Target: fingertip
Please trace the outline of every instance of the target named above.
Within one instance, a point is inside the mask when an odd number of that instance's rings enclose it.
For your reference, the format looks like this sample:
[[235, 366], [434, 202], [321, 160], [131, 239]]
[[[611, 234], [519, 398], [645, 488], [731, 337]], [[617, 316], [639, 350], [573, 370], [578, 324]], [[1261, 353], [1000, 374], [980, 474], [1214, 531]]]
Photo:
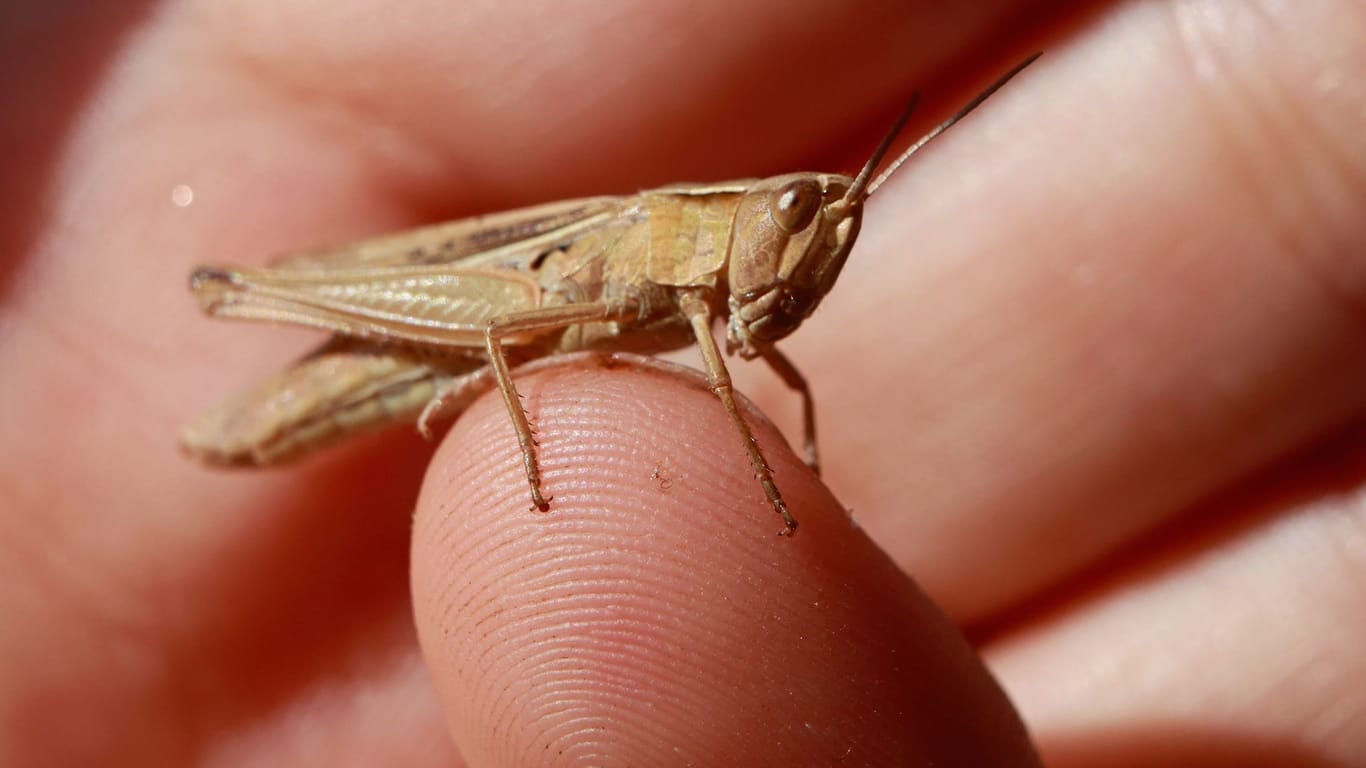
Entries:
[[1036, 765], [1021, 726], [1004, 697], [955, 629], [859, 529], [825, 488], [766, 424], [751, 421], [799, 527], [794, 537], [774, 535], [785, 527], [766, 502], [726, 413], [699, 381], [632, 366], [612, 368], [564, 367], [517, 380], [538, 433], [545, 492], [555, 498], [546, 514], [527, 510], [529, 491], [511, 425], [497, 398], [481, 398], [457, 424], [436, 457], [418, 506], [413, 545], [414, 602], [421, 640], [455, 740], [471, 764], [656, 765], [809, 764], [842, 760], [847, 764]]

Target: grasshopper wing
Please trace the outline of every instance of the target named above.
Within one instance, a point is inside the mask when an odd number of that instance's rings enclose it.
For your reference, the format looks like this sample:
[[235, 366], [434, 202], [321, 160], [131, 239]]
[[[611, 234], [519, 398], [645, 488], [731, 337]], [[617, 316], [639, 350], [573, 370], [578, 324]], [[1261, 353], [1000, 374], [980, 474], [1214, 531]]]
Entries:
[[[577, 269], [608, 252], [628, 229], [639, 224], [645, 216], [625, 198], [591, 198], [445, 224], [368, 241], [334, 251], [297, 256], [274, 266], [259, 269], [202, 267], [193, 272], [190, 286], [205, 312], [213, 316], [287, 323], [317, 328], [351, 336], [431, 345], [482, 346], [485, 326], [494, 318], [566, 301], [563, 296], [548, 296], [546, 287], [558, 287], [569, 277], [556, 269], [550, 275], [540, 268], [544, 256], [573, 251], [572, 265]], [[527, 343], [533, 336], [506, 338], [511, 345]]]
[[426, 226], [338, 247], [297, 253], [284, 257], [271, 265], [278, 268], [327, 270], [343, 268], [413, 266], [453, 264], [487, 252], [503, 250], [506, 259], [509, 246], [512, 253], [527, 253], [534, 259], [537, 244], [544, 242], [554, 245], [559, 239], [569, 238], [610, 221], [629, 199], [612, 195], [557, 202]]

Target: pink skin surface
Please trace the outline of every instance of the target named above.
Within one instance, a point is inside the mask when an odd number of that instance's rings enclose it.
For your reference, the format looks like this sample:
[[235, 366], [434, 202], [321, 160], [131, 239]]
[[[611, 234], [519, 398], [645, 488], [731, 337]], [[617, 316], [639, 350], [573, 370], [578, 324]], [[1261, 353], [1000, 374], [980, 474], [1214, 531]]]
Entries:
[[[1366, 766], [1366, 259], [1366, 9], [1361, 2], [936, 3], [644, 2], [163, 2], [7, 5], [0, 13], [0, 88], [6, 95], [0, 277], [0, 765], [608, 765], [1038, 765], [1021, 720], [1046, 764], [1063, 768]], [[783, 540], [721, 408], [692, 375], [579, 362], [519, 381], [540, 439], [551, 512], [531, 513], [511, 427], [496, 396], [478, 400], [435, 451], [407, 429], [367, 438], [280, 470], [224, 473], [196, 467], [175, 451], [177, 426], [213, 401], [264, 376], [316, 341], [314, 333], [204, 321], [183, 285], [196, 262], [262, 263], [278, 253], [521, 204], [685, 181], [855, 168], [910, 90], [924, 88], [926, 104], [908, 134], [928, 126], [1026, 52], [1047, 55], [877, 192], [840, 285], [784, 347], [817, 394], [825, 477], [813, 477], [757, 415], [759, 438], [802, 529]], [[735, 362], [736, 382], [792, 436], [798, 402], [763, 366]]]

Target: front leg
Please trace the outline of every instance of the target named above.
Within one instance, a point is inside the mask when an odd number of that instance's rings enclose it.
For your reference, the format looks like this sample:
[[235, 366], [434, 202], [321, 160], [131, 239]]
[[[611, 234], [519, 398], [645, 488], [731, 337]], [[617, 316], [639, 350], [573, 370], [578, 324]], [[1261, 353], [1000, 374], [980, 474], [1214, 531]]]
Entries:
[[760, 350], [761, 356], [770, 367], [784, 382], [787, 386], [798, 393], [802, 401], [804, 449], [804, 461], [819, 476], [820, 468], [816, 434], [814, 402], [806, 379], [791, 361], [775, 347], [768, 347]]
[[694, 292], [682, 296], [679, 301], [680, 308], [688, 319], [701, 351], [710, 387], [722, 402], [739, 433], [756, 475], [770, 504], [781, 517], [786, 527], [777, 534], [790, 536], [796, 531], [797, 523], [790, 513], [772, 477], [772, 472], [762, 454], [750, 428], [740, 412], [734, 397], [732, 382], [718, 346], [712, 333], [712, 311], [707, 302]]

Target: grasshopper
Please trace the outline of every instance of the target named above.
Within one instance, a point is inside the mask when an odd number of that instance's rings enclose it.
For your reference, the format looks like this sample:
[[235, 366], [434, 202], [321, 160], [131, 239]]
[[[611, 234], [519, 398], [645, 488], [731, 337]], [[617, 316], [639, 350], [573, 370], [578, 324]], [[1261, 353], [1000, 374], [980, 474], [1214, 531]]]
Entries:
[[515, 428], [533, 505], [547, 511], [533, 430], [511, 375], [512, 365], [585, 350], [628, 350], [652, 355], [697, 343], [710, 387], [727, 411], [769, 504], [783, 518], [782, 536], [797, 528], [737, 402], [712, 326], [724, 318], [727, 353], [765, 361], [803, 400], [805, 460], [817, 468], [814, 409], [807, 381], [773, 344], [796, 330], [832, 288], [859, 232], [864, 203], [912, 154], [971, 111], [1039, 55], [1020, 63], [902, 153], [876, 179], [872, 176], [919, 101], [917, 91], [856, 176], [809, 172], [708, 184], [675, 184], [627, 196], [590, 197], [429, 226], [333, 249], [296, 254], [263, 269], [200, 267], [191, 274], [191, 290], [208, 316], [297, 324], [334, 333], [324, 346], [253, 391], [226, 401], [187, 426], [181, 440], [188, 453], [206, 463], [264, 465], [288, 459], [349, 433], [407, 421], [426, 433], [430, 421], [459, 414], [478, 394], [496, 386]]

